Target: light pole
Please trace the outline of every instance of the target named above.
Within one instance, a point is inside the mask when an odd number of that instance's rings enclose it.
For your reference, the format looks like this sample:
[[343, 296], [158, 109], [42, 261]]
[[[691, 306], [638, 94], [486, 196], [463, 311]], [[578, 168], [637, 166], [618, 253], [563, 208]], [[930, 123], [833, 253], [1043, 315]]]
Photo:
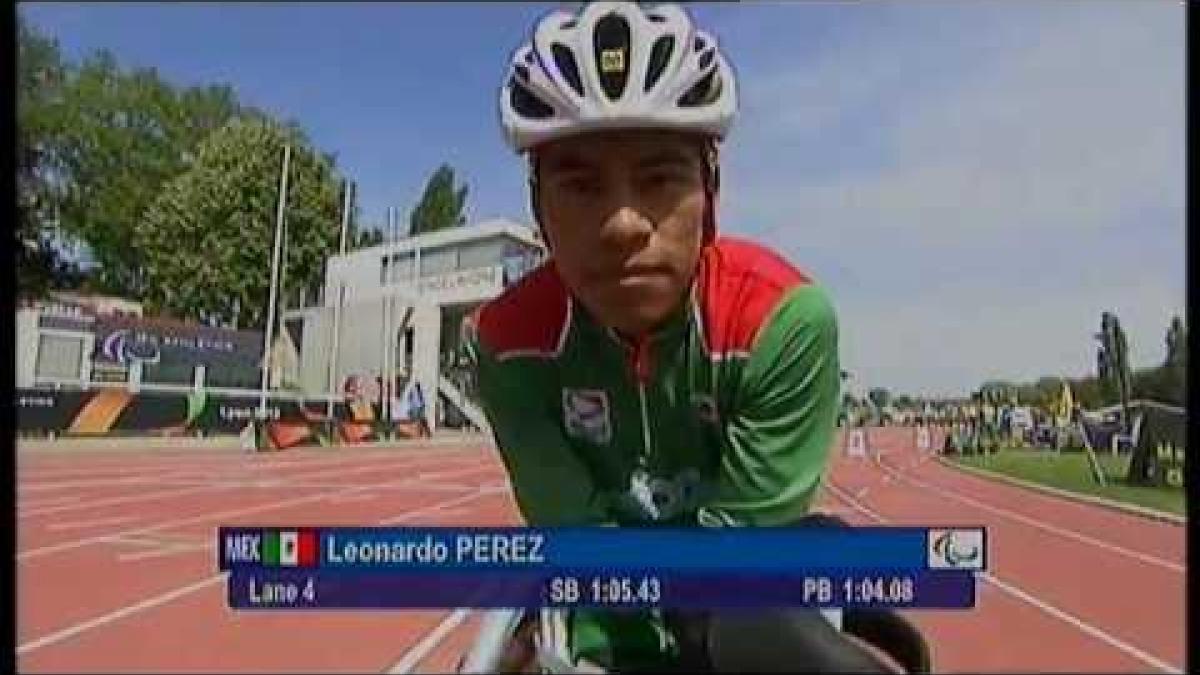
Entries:
[[271, 347], [274, 334], [275, 314], [279, 275], [279, 268], [283, 238], [282, 233], [287, 196], [288, 182], [288, 172], [291, 154], [290, 145], [285, 145], [281, 174], [273, 254], [272, 258], [267, 321], [264, 337], [263, 362], [259, 407], [258, 411], [260, 419], [266, 419], [267, 390], [269, 385], [270, 369], [273, 360]]

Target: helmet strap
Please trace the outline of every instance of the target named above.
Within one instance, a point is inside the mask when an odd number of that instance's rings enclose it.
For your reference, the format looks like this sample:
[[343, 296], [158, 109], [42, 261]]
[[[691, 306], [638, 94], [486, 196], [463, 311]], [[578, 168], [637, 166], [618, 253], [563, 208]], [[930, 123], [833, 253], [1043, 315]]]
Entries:
[[715, 143], [710, 142], [704, 153], [706, 168], [704, 175], [705, 204], [703, 218], [702, 248], [715, 242], [716, 236], [716, 220], [715, 213], [717, 196], [720, 188], [720, 170]]
[[528, 181], [528, 188], [531, 211], [535, 222], [541, 235], [543, 241], [549, 247], [549, 242], [542, 221], [540, 211], [540, 203], [538, 187], [538, 160], [531, 152], [528, 157], [529, 166]]

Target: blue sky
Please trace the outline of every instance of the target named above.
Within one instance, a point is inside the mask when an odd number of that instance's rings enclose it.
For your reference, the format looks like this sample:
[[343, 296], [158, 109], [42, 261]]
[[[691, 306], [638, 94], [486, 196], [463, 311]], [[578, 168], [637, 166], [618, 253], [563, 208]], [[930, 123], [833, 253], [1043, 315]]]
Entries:
[[[1131, 340], [1135, 366], [1159, 362], [1169, 318], [1185, 308], [1183, 5], [1169, 0], [1129, 2], [931, 1], [921, 2], [693, 4], [698, 23], [715, 34], [740, 77], [741, 114], [723, 154], [725, 187], [720, 210], [723, 231], [773, 245], [829, 288], [840, 313], [844, 365], [858, 376], [860, 387], [880, 385], [916, 393], [960, 394], [988, 377], [1028, 380], [1044, 374], [1083, 375], [1095, 366], [1091, 339], [1103, 310], [1117, 311]], [[106, 47], [126, 66], [154, 66], [169, 80], [183, 84], [229, 83], [243, 101], [296, 120], [358, 185], [363, 218], [381, 224], [389, 204], [408, 214], [432, 168], [448, 160], [470, 185], [469, 217], [528, 221], [522, 162], [501, 143], [495, 101], [508, 56], [551, 3], [338, 4], [46, 4], [21, 6], [31, 23], [58, 38], [70, 59]]]

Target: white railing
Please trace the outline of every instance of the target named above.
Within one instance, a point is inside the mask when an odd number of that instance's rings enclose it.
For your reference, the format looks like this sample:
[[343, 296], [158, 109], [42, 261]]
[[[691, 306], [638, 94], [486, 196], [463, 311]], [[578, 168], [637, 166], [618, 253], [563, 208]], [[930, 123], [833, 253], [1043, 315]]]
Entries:
[[[85, 382], [77, 380], [38, 377], [35, 381], [34, 388], [52, 387], [58, 389], [130, 389], [130, 383], [123, 381], [95, 381]], [[345, 396], [333, 394], [308, 394], [287, 390], [269, 390], [268, 398], [319, 403], [326, 403], [330, 401], [341, 403], [345, 401]], [[146, 382], [142, 381], [136, 385], [137, 391], [190, 394], [198, 389], [194, 385]], [[206, 393], [251, 398], [257, 398], [261, 393], [259, 389], [205, 386], [201, 387]]]
[[444, 375], [439, 373], [438, 389], [471, 423], [485, 433], [491, 433], [486, 416], [480, 408], [464, 394]]

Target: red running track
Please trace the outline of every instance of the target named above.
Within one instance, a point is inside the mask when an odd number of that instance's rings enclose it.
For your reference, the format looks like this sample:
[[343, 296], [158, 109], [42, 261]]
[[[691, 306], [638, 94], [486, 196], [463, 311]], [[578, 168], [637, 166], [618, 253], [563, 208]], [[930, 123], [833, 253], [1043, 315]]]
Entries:
[[828, 478], [824, 504], [850, 521], [864, 524], [937, 525], [984, 525], [988, 532], [988, 570], [979, 583], [976, 609], [966, 611], [913, 611], [908, 613], [929, 637], [938, 671], [1182, 672], [1185, 662], [1185, 528], [981, 478], [939, 463], [932, 454], [915, 451], [913, 431], [906, 429], [871, 429], [869, 454], [862, 458], [838, 457]]
[[[512, 524], [519, 522], [499, 461], [486, 446], [408, 448], [291, 451], [274, 455], [205, 450], [69, 454], [21, 452], [18, 461], [18, 668], [23, 672], [237, 671], [242, 672], [448, 672], [471, 642], [480, 616], [468, 611], [418, 611], [236, 614], [226, 608], [224, 582], [215, 572], [214, 536], [217, 525]], [[989, 528], [991, 578], [981, 583], [975, 610], [910, 613], [930, 637], [938, 671], [1111, 671], [1181, 670], [1183, 665], [1184, 529], [993, 483], [946, 468], [913, 450], [910, 430], [881, 430], [871, 436], [879, 457], [835, 459], [822, 504], [852, 521], [904, 524], [983, 524]]]
[[[361, 525], [365, 524], [502, 525], [518, 523], [500, 464], [484, 446], [458, 448], [409, 447], [380, 450], [304, 450], [268, 455], [221, 451], [133, 453], [20, 453], [18, 461], [18, 541], [17, 658], [21, 672], [235, 671], [240, 672], [382, 672], [400, 664], [452, 612], [408, 611], [238, 614], [227, 609], [223, 579], [216, 573], [215, 530], [219, 525]], [[443, 672], [458, 657], [445, 652], [470, 639], [475, 620], [468, 616], [438, 644], [413, 666]]]

